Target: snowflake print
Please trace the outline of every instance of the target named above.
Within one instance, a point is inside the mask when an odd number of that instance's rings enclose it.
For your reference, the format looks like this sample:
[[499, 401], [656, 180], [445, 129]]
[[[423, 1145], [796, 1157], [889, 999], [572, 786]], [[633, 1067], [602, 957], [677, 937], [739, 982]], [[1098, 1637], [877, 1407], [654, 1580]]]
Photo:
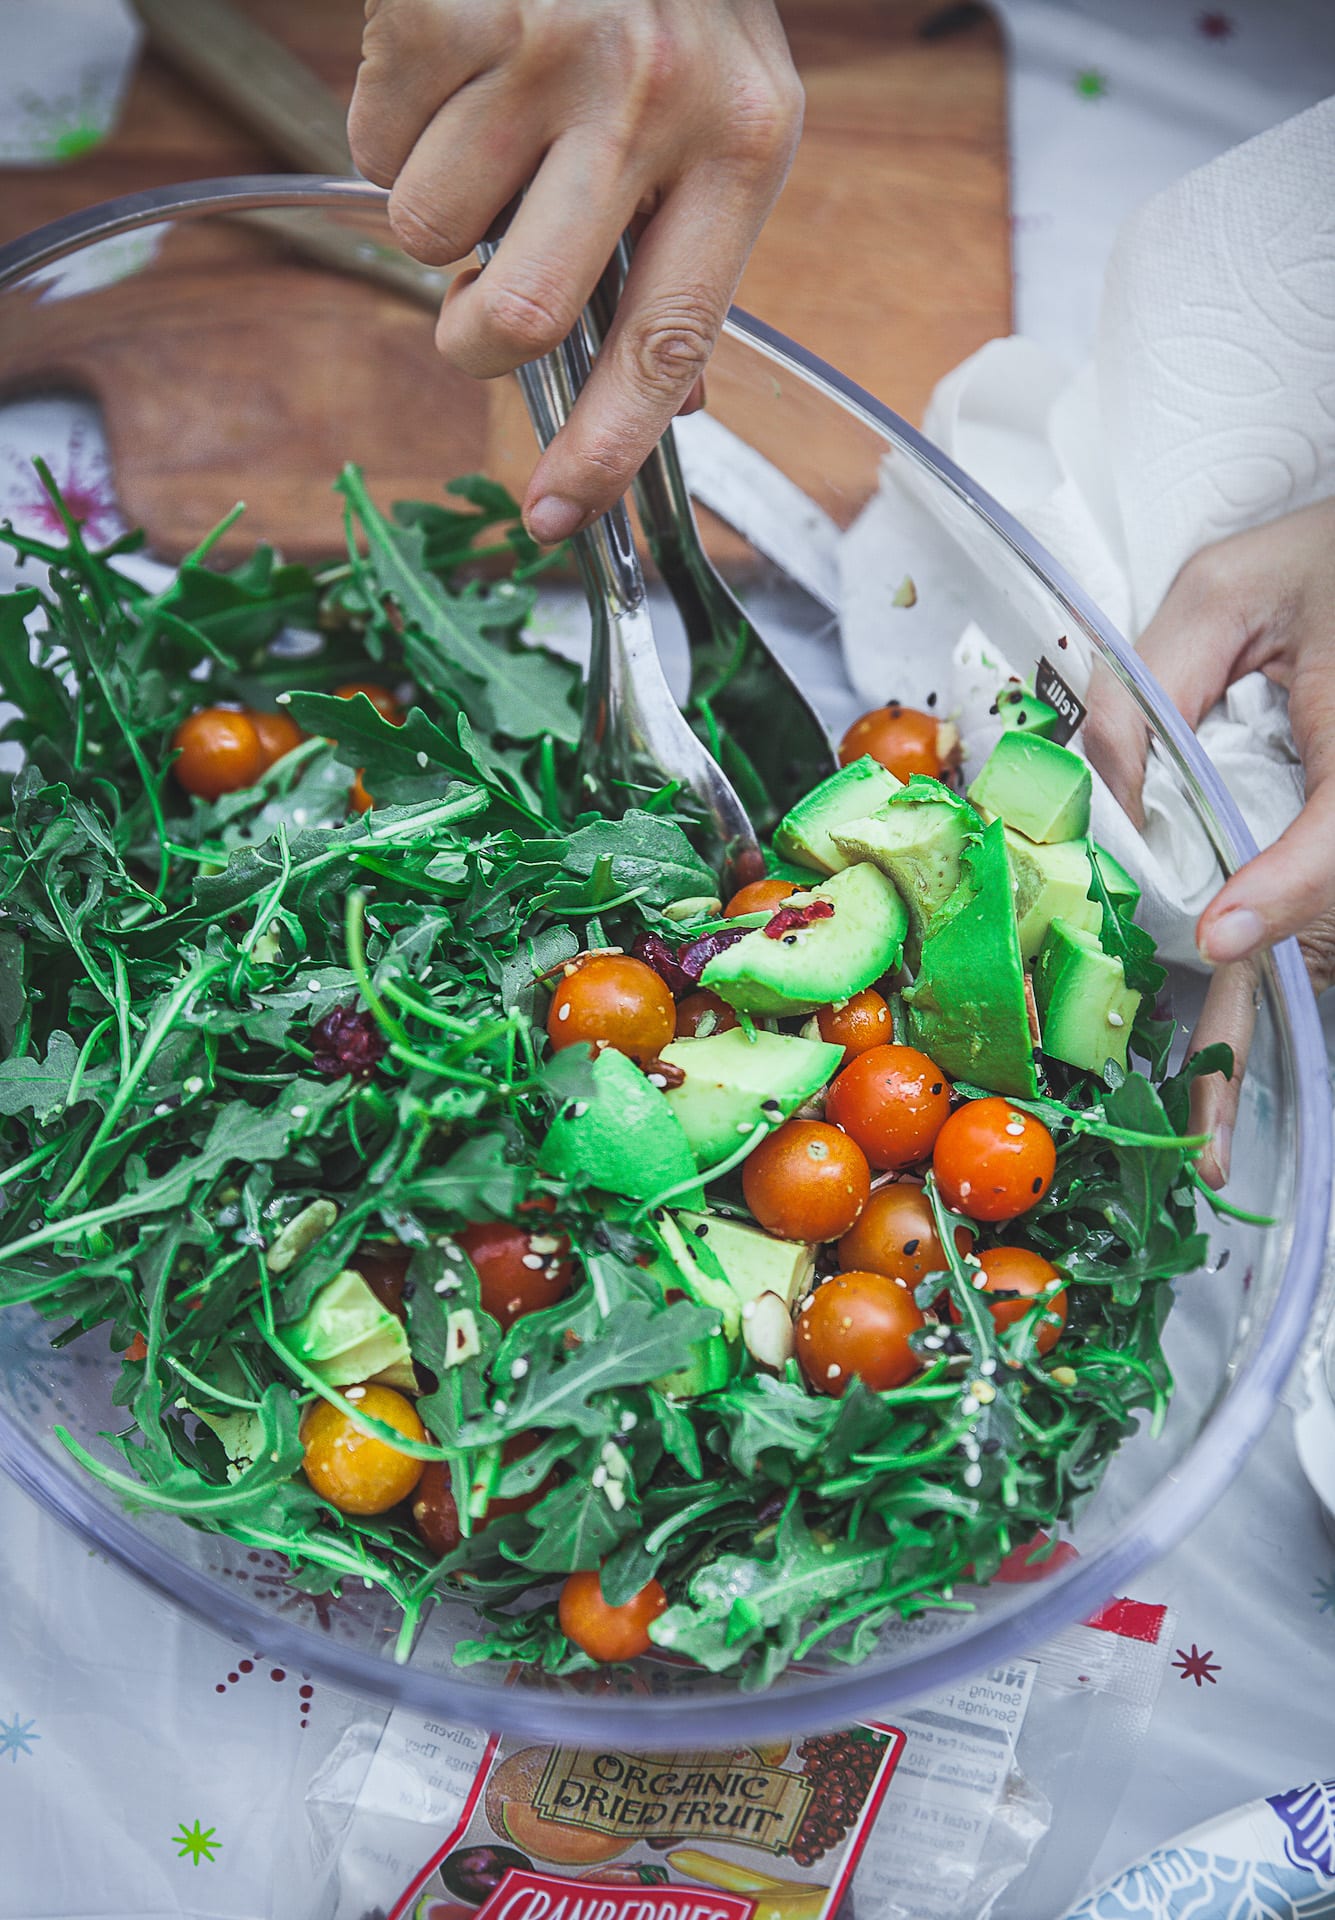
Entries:
[[215, 1838], [216, 1828], [202, 1829], [197, 1819], [189, 1829], [183, 1821], [169, 1843], [177, 1846], [179, 1858], [190, 1857], [196, 1867], [203, 1859], [213, 1864], [216, 1852], [223, 1844]]
[[1213, 1650], [1200, 1651], [1193, 1641], [1189, 1654], [1181, 1649], [1177, 1649], [1177, 1656], [1171, 1664], [1179, 1668], [1179, 1677], [1193, 1679], [1199, 1689], [1206, 1680], [1212, 1685], [1217, 1684], [1216, 1675], [1222, 1670], [1220, 1664], [1213, 1661]]
[[35, 1720], [21, 1721], [16, 1713], [11, 1722], [0, 1721], [0, 1758], [7, 1754], [15, 1765], [19, 1755], [32, 1753], [32, 1743], [42, 1737], [33, 1730], [36, 1724]]
[[1230, 38], [1236, 30], [1234, 20], [1227, 14], [1216, 11], [1203, 11], [1196, 17], [1196, 26], [1199, 33], [1205, 38], [1220, 41]]
[[[65, 449], [48, 457], [52, 475], [68, 509], [90, 541], [98, 545], [117, 536], [124, 529], [115, 502], [107, 454], [98, 437], [90, 433], [83, 422], [74, 423]], [[11, 518], [19, 531], [63, 540], [65, 530], [57, 508], [32, 465], [11, 451], [8, 460], [10, 474], [2, 484], [5, 516]]]
[[1080, 97], [1091, 100], [1101, 99], [1108, 94], [1109, 88], [1106, 76], [1097, 69], [1089, 68], [1077, 73], [1074, 80], [1075, 91]]
[[1319, 1580], [1316, 1587], [1311, 1593], [1310, 1597], [1316, 1604], [1318, 1613], [1330, 1612], [1335, 1613], [1335, 1569], [1326, 1580]]

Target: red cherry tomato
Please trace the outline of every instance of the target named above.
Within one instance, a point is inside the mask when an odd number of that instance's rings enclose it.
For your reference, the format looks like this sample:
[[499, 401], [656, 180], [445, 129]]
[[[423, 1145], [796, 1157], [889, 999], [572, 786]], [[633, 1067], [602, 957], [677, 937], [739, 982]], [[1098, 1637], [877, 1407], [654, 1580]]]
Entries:
[[812, 1391], [840, 1398], [854, 1376], [877, 1392], [904, 1384], [922, 1365], [910, 1346], [908, 1337], [926, 1324], [907, 1287], [886, 1275], [852, 1270], [824, 1282], [807, 1300], [798, 1317], [796, 1333], [797, 1359]]
[[743, 886], [732, 895], [723, 909], [724, 917], [735, 917], [763, 912], [771, 915], [797, 889], [795, 883], [777, 878], [768, 878], [751, 882]]
[[872, 1167], [897, 1171], [927, 1157], [948, 1115], [952, 1090], [943, 1073], [927, 1055], [908, 1047], [882, 1044], [857, 1055], [834, 1079], [826, 1098], [826, 1115], [861, 1146]]
[[[981, 1270], [986, 1275], [985, 1293], [1016, 1293], [1019, 1298], [988, 1301], [994, 1325], [1000, 1330], [1016, 1324], [1034, 1313], [1033, 1298], [1061, 1277], [1058, 1269], [1043, 1257], [1030, 1249], [1017, 1246], [999, 1246], [984, 1251], [980, 1258]], [[1065, 1322], [1067, 1309], [1067, 1294], [1063, 1287], [1049, 1298], [1043, 1308], [1036, 1340], [1037, 1351], [1044, 1355], [1055, 1346]], [[951, 1319], [958, 1323], [961, 1316], [953, 1301], [950, 1306]], [[1047, 1318], [1055, 1315], [1056, 1325]]]
[[548, 1014], [547, 1031], [553, 1047], [559, 1050], [580, 1042], [611, 1047], [643, 1062], [654, 1059], [675, 1036], [676, 1008], [670, 991], [659, 975], [644, 962], [625, 954], [591, 956], [557, 984]]
[[398, 702], [391, 691], [376, 683], [352, 682], [334, 688], [333, 697], [343, 699], [353, 699], [359, 694], [364, 695], [380, 715], [393, 725], [402, 725], [404, 716]]
[[822, 1008], [817, 1016], [821, 1040], [844, 1047], [844, 1063], [872, 1048], [893, 1042], [893, 1022], [888, 1002], [871, 987], [854, 995], [840, 1005]]
[[870, 1190], [870, 1173], [864, 1153], [847, 1135], [824, 1122], [790, 1119], [756, 1147], [743, 1164], [742, 1183], [747, 1206], [762, 1227], [781, 1238], [824, 1242], [848, 1231], [866, 1204]]
[[[875, 1189], [857, 1222], [839, 1241], [840, 1266], [847, 1271], [869, 1271], [900, 1280], [913, 1289], [929, 1274], [946, 1270], [947, 1261], [923, 1186], [918, 1181], [903, 1180]], [[961, 1256], [973, 1249], [974, 1237], [966, 1227], [956, 1227], [956, 1244]]]
[[265, 771], [308, 738], [288, 713], [247, 710], [260, 741]]
[[395, 1243], [367, 1241], [358, 1247], [350, 1262], [351, 1267], [360, 1274], [373, 1294], [382, 1306], [401, 1320], [405, 1318], [403, 1295], [406, 1276], [412, 1257], [412, 1247]]
[[454, 1236], [478, 1273], [481, 1307], [504, 1329], [524, 1315], [555, 1304], [569, 1294], [575, 1282], [575, 1266], [569, 1258], [569, 1237], [540, 1224], [530, 1227], [508, 1222], [479, 1222], [466, 1227]]
[[740, 1021], [736, 1011], [711, 990], [701, 989], [687, 995], [677, 1003], [675, 1019], [675, 1034], [677, 1038], [696, 1037], [707, 1018], [713, 1017], [707, 1031], [711, 1034], [722, 1033], [739, 1028]]
[[191, 714], [176, 728], [171, 744], [178, 754], [171, 771], [180, 786], [188, 793], [209, 801], [253, 785], [266, 766], [260, 736], [250, 714], [213, 706]]
[[[414, 1528], [428, 1549], [438, 1557], [454, 1551], [463, 1538], [448, 1463], [432, 1461], [427, 1463], [413, 1500], [411, 1509]], [[490, 1499], [485, 1516], [474, 1521], [473, 1532], [479, 1532], [491, 1519], [530, 1509], [551, 1490], [556, 1478], [553, 1471], [527, 1494]], [[508, 1465], [532, 1453], [548, 1435], [540, 1431], [513, 1436], [501, 1446], [502, 1465]]]
[[667, 1595], [655, 1578], [621, 1606], [611, 1607], [603, 1597], [598, 1570], [583, 1570], [570, 1574], [564, 1582], [558, 1604], [558, 1621], [565, 1636], [600, 1664], [633, 1659], [649, 1651], [652, 1644], [648, 1628], [668, 1607]]
[[1050, 1185], [1057, 1163], [1052, 1135], [1043, 1123], [997, 1095], [968, 1102], [951, 1115], [939, 1132], [933, 1151], [933, 1167], [942, 1197], [951, 1209], [983, 1222], [1000, 1222], [1015, 1218], [1037, 1203]]
[[843, 767], [867, 754], [904, 782], [916, 773], [940, 779], [949, 767], [954, 730], [931, 714], [893, 702], [868, 712], [853, 722], [840, 743], [839, 758]]

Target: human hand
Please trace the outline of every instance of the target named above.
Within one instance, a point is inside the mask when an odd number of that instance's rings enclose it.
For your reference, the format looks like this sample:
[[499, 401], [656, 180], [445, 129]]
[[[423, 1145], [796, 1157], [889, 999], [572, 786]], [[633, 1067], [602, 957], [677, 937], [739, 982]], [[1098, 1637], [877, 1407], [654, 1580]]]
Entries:
[[[1233, 682], [1258, 669], [1288, 691], [1290, 723], [1306, 775], [1306, 800], [1300, 815], [1279, 839], [1232, 875], [1200, 916], [1195, 936], [1203, 958], [1217, 965], [1192, 1048], [1225, 1039], [1235, 1050], [1235, 1075], [1227, 1084], [1216, 1074], [1196, 1083], [1192, 1124], [1215, 1135], [1200, 1167], [1214, 1185], [1224, 1180], [1242, 1073], [1255, 1021], [1258, 956], [1276, 941], [1296, 934], [1317, 993], [1335, 981], [1335, 637], [1335, 505], [1327, 500], [1206, 547], [1183, 567], [1136, 649], [1193, 729]], [[1141, 795], [1148, 741], [1145, 723], [1126, 695], [1103, 675], [1091, 704], [1085, 732], [1088, 754], [1132, 819], [1142, 824]]]
[[800, 128], [802, 96], [772, 0], [368, 0], [363, 55], [348, 119], [355, 163], [370, 181], [392, 188], [388, 217], [404, 249], [424, 263], [443, 264], [465, 258], [519, 191], [528, 190], [488, 267], [459, 273], [445, 298], [435, 337], [450, 364], [478, 379], [500, 376], [556, 347], [572, 329], [625, 229], [638, 217], [644, 222], [617, 317], [571, 418], [539, 460], [522, 505], [533, 537], [550, 545], [586, 525], [618, 498], [701, 377], [748, 255], [786, 176]]

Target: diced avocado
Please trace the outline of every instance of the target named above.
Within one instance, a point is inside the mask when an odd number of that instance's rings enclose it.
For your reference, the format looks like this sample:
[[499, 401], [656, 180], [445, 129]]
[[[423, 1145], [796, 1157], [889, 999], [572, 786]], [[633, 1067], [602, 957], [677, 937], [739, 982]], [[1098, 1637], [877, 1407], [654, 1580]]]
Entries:
[[338, 1274], [316, 1294], [303, 1317], [277, 1330], [282, 1344], [329, 1386], [337, 1387], [370, 1380], [416, 1392], [416, 1378], [403, 1324], [381, 1303], [361, 1274], [349, 1268]]
[[876, 867], [865, 861], [839, 871], [810, 891], [793, 893], [781, 910], [828, 903], [834, 912], [772, 938], [766, 927], [755, 928], [739, 942], [714, 956], [705, 967], [701, 982], [735, 1007], [756, 1015], [796, 1016], [855, 994], [900, 964], [908, 921], [907, 911], [893, 882]]
[[999, 693], [997, 703], [998, 714], [1004, 727], [1026, 731], [1031, 734], [1049, 737], [1060, 720], [1054, 709], [1021, 687], [1007, 687]]
[[1010, 729], [1005, 731], [967, 792], [974, 804], [1037, 842], [1047, 843], [1084, 837], [1089, 830], [1092, 777], [1087, 763], [1068, 749], [1042, 737]]
[[1060, 917], [1070, 925], [1098, 934], [1102, 921], [1102, 908], [1088, 896], [1092, 878], [1087, 842], [1079, 840], [1037, 844], [1009, 827], [1004, 831], [1015, 885], [1015, 906], [1022, 962], [1031, 969], [1053, 919]]
[[732, 1376], [732, 1361], [728, 1341], [720, 1334], [691, 1343], [688, 1360], [683, 1367], [656, 1379], [652, 1384], [663, 1394], [676, 1398], [696, 1398], [725, 1386]]
[[651, 1199], [695, 1175], [695, 1160], [681, 1123], [664, 1096], [627, 1057], [609, 1047], [592, 1064], [594, 1098], [568, 1102], [551, 1125], [538, 1153], [538, 1164], [544, 1171], [569, 1178], [582, 1174], [596, 1187], [634, 1199]]
[[832, 1078], [842, 1062], [842, 1048], [833, 1044], [758, 1030], [751, 1036], [738, 1028], [704, 1037], [675, 1040], [662, 1050], [663, 1061], [680, 1069], [686, 1077], [679, 1086], [668, 1088], [664, 1097], [700, 1169], [710, 1167], [729, 1157], [741, 1143], [745, 1133], [762, 1123], [777, 1126]]
[[717, 1261], [732, 1290], [743, 1305], [766, 1291], [777, 1294], [791, 1308], [806, 1294], [814, 1271], [815, 1248], [812, 1244], [778, 1239], [754, 1227], [714, 1214], [682, 1212], [676, 1218], [702, 1258], [706, 1249]]
[[1095, 935], [1058, 919], [1052, 922], [1033, 976], [1035, 996], [1041, 1015], [1044, 1052], [1069, 1064], [1100, 1076], [1109, 1060], [1126, 1070], [1128, 1041], [1141, 996], [1127, 987], [1121, 960], [1104, 952]]
[[960, 856], [970, 837], [982, 831], [982, 822], [970, 806], [942, 783], [918, 775], [874, 815], [848, 823], [833, 832], [838, 846], [851, 858], [869, 860], [894, 881], [907, 907], [910, 923], [910, 958], [917, 957], [929, 921], [953, 894], [960, 881]]
[[1090, 840], [1089, 845], [1090, 858], [1097, 870], [1114, 908], [1118, 908], [1132, 916], [1141, 898], [1141, 889], [1125, 869], [1108, 850]]
[[715, 1259], [699, 1252], [696, 1238], [686, 1233], [673, 1214], [665, 1210], [653, 1222], [662, 1247], [647, 1271], [664, 1288], [682, 1288], [700, 1305], [716, 1308], [719, 1314], [721, 1335], [727, 1340], [736, 1340], [740, 1329], [741, 1301]]
[[962, 853], [963, 876], [956, 896], [934, 920], [925, 939], [917, 979], [904, 995], [911, 1043], [924, 1051], [947, 1073], [1005, 1095], [1033, 1096], [1037, 1090], [1010, 870], [1002, 822], [997, 819]]
[[872, 813], [901, 787], [898, 778], [868, 756], [864, 756], [823, 781], [792, 808], [777, 827], [773, 842], [777, 853], [805, 868], [832, 874], [849, 864], [848, 858], [834, 842], [831, 831], [841, 823]]

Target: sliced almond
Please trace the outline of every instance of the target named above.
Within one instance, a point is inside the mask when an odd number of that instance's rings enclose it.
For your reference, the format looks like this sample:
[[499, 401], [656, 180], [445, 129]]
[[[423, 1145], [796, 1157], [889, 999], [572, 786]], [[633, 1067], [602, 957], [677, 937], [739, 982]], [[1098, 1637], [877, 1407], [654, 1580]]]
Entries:
[[1042, 1040], [1040, 1021], [1031, 976], [1026, 972], [1023, 977], [1026, 1010], [1030, 1040], [1035, 1050], [1041, 1050]]
[[960, 734], [955, 724], [949, 720], [942, 720], [937, 723], [936, 736], [936, 746], [938, 759], [944, 768], [954, 768], [959, 766], [963, 757], [963, 749]]
[[764, 1291], [749, 1302], [742, 1318], [742, 1333], [745, 1346], [758, 1365], [776, 1374], [781, 1374], [787, 1362], [796, 1351], [793, 1324], [788, 1307], [779, 1295], [771, 1291]]

